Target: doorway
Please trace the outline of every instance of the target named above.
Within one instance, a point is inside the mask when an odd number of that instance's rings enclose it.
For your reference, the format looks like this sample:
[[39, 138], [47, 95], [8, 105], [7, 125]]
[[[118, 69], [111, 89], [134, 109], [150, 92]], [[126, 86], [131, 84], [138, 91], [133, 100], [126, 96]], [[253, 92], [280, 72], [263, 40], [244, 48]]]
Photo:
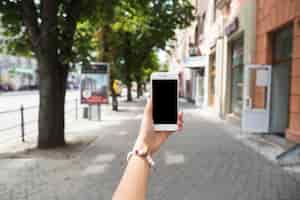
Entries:
[[285, 131], [288, 127], [289, 121], [289, 104], [290, 96], [291, 64], [293, 44], [293, 27], [290, 25], [273, 33], [273, 66], [272, 75], [271, 96], [270, 127], [270, 132], [280, 136], [284, 136]]
[[203, 68], [197, 68], [192, 70], [193, 89], [193, 99], [195, 103], [195, 105], [201, 107], [203, 106], [204, 98], [204, 79], [205, 69]]

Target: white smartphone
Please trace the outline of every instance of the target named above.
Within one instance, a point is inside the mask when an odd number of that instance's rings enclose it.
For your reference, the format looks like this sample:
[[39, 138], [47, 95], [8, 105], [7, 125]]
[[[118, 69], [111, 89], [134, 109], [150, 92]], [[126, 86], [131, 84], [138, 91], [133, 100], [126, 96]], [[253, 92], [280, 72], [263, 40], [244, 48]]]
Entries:
[[153, 106], [153, 111], [154, 129], [157, 131], [176, 131], [178, 127], [177, 128], [178, 106], [178, 73], [160, 72], [156, 72], [151, 75], [152, 96]]

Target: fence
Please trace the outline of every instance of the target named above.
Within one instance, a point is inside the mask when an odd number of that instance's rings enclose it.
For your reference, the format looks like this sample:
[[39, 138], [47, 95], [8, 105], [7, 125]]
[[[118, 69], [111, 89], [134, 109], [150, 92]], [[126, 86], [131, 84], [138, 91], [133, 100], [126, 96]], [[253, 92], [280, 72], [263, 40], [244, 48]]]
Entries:
[[[37, 133], [38, 111], [38, 106], [24, 107], [22, 104], [19, 109], [8, 110], [4, 111], [0, 111], [0, 145], [2, 140], [4, 142], [8, 142], [8, 140], [14, 140], [24, 142], [30, 137]], [[78, 120], [79, 104], [77, 97], [77, 99], [67, 100], [65, 104], [65, 119], [66, 123], [71, 119]]]

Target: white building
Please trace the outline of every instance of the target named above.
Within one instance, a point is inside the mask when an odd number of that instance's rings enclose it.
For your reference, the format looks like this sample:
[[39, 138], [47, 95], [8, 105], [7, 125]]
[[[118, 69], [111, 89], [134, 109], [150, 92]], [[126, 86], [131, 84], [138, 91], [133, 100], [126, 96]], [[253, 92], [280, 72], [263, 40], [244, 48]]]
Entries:
[[208, 84], [207, 75], [208, 60], [208, 56], [204, 55], [200, 50], [200, 44], [203, 39], [204, 28], [204, 24], [206, 17], [206, 9], [208, 5], [208, 0], [192, 0], [191, 2], [195, 8], [195, 13], [196, 18], [194, 22], [188, 28], [181, 30], [176, 30], [176, 41], [172, 42], [173, 49], [171, 50], [171, 54], [168, 59], [168, 63], [170, 67], [170, 71], [178, 72], [180, 79], [180, 95], [185, 97], [199, 106], [202, 107], [207, 104]]

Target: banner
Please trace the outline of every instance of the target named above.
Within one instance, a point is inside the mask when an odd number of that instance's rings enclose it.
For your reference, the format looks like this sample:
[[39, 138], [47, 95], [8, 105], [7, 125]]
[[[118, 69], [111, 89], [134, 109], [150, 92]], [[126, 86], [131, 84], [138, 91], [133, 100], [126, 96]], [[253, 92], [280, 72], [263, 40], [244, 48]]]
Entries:
[[94, 64], [87, 65], [82, 67], [81, 82], [81, 103], [84, 104], [107, 104], [108, 102], [108, 98], [109, 78], [109, 74], [108, 72], [109, 64], [105, 63], [92, 63]]

